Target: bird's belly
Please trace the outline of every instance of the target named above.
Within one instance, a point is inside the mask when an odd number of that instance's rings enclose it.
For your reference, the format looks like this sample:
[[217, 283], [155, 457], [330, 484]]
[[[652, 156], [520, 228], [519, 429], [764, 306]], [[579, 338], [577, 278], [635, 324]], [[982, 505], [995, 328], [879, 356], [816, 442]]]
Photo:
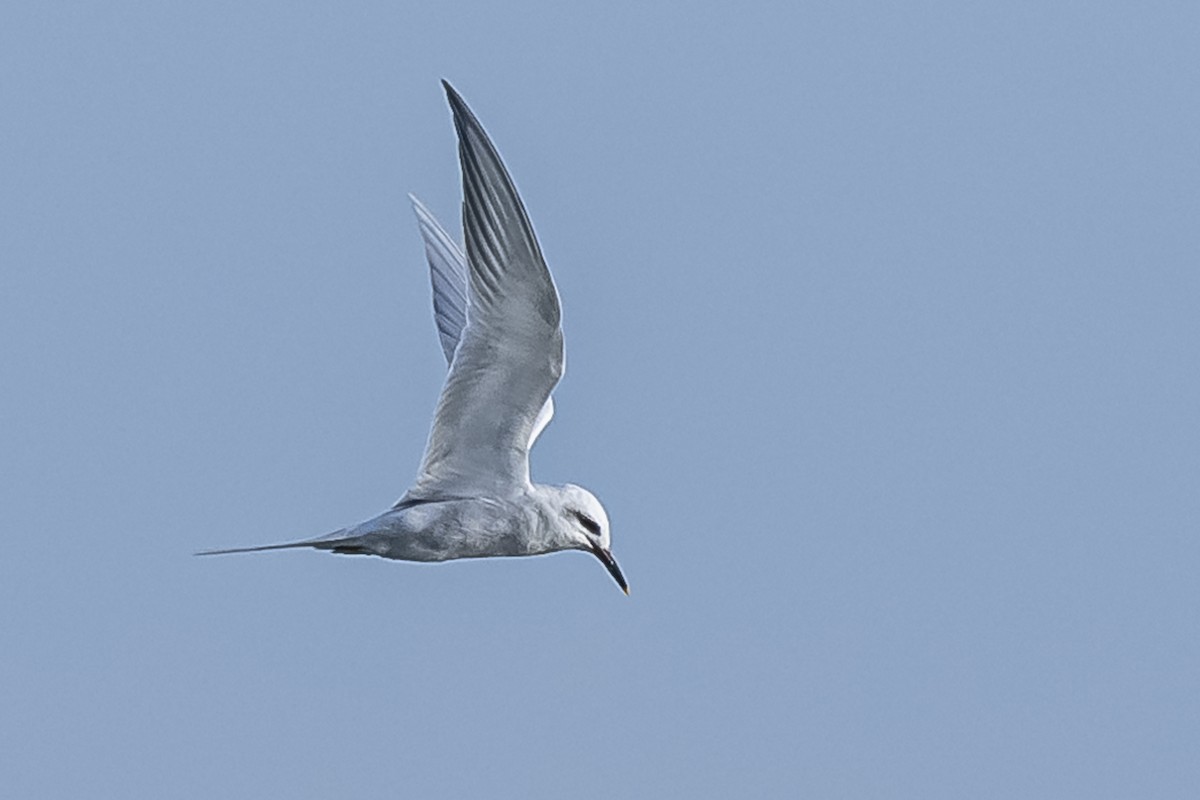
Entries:
[[421, 505], [389, 512], [359, 526], [353, 533], [367, 550], [385, 558], [410, 561], [433, 562], [465, 558], [516, 556], [532, 554], [524, 544], [526, 538], [519, 535], [520, 521], [504, 514], [496, 514], [493, 506], [478, 508], [468, 500]]

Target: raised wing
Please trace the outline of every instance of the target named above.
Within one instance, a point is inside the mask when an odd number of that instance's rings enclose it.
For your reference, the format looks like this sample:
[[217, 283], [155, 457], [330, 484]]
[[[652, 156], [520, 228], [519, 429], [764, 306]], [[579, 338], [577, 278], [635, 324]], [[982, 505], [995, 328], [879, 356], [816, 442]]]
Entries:
[[409, 197], [417, 217], [430, 270], [435, 318], [440, 341], [447, 363], [451, 362], [466, 322], [467, 298], [467, 269], [466, 258], [461, 249], [423, 204], [411, 193]]
[[[411, 193], [409, 197], [417, 217], [430, 269], [435, 320], [441, 344], [448, 366], [452, 360], [466, 322], [467, 306], [467, 266], [466, 257], [458, 245], [427, 208]], [[554, 415], [553, 397], [549, 397], [535, 420], [528, 447], [532, 447], [537, 438]]]
[[466, 104], [448, 83], [443, 82], [454, 116], [463, 181], [463, 216], [468, 269], [468, 316], [440, 398], [418, 480], [401, 503], [451, 496], [502, 494], [529, 484], [528, 454], [538, 416], [563, 372], [564, 354], [560, 307], [556, 290], [520, 198], [492, 143]]

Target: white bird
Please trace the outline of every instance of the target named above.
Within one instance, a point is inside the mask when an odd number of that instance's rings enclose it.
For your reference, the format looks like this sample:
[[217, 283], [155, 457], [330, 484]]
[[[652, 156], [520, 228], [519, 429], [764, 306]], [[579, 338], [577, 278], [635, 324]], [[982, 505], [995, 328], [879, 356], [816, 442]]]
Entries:
[[204, 555], [304, 548], [422, 562], [497, 556], [531, 556], [566, 550], [583, 550], [595, 554], [627, 595], [628, 585], [611, 552], [609, 518], [596, 496], [576, 485], [553, 486], [531, 483], [528, 451], [553, 414], [551, 394], [564, 371], [564, 347], [558, 294], [517, 190], [487, 134], [457, 92], [443, 80], [458, 137], [464, 196], [462, 211], [467, 256], [416, 198], [412, 198], [424, 240], [433, 288], [435, 317], [442, 346], [450, 365], [416, 482], [390, 510], [368, 521], [314, 539], [264, 546], [203, 551]]

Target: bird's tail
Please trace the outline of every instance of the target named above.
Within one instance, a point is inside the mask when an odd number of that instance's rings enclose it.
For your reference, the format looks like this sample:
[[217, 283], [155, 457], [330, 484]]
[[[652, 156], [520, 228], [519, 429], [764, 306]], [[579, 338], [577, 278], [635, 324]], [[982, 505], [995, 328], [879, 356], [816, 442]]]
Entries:
[[357, 537], [345, 537], [345, 528], [332, 533], [312, 539], [286, 543], [257, 546], [222, 549], [203, 550], [193, 554], [197, 556], [205, 556], [304, 548], [312, 548], [342, 552], [342, 548], [347, 548], [344, 552], [355, 552], [354, 548]]

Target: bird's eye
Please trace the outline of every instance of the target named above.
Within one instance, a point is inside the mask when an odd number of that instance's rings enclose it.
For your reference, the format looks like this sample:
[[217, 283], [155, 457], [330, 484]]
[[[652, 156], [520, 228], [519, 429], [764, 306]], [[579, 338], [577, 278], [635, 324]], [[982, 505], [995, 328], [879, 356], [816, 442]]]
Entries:
[[583, 527], [589, 531], [592, 535], [599, 536], [601, 532], [599, 524], [589, 516], [572, 508], [570, 512], [580, 523]]

